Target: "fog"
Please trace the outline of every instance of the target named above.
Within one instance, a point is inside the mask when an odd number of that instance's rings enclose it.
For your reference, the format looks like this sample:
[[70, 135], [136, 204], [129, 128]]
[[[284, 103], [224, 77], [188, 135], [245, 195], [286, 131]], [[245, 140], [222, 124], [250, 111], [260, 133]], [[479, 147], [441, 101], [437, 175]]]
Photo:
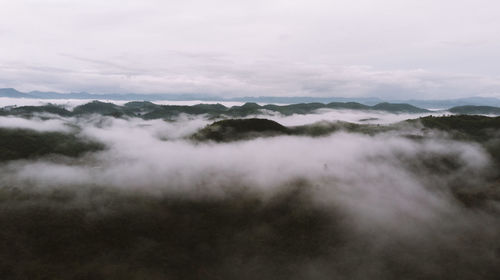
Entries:
[[9, 116], [9, 117], [0, 116], [0, 127], [7, 128], [11, 128], [30, 129], [38, 131], [53, 131], [70, 132], [72, 129], [72, 127], [68, 126], [68, 121], [63, 119], [58, 118], [50, 119], [42, 119], [37, 117], [29, 119]]
[[[298, 188], [309, 206], [335, 217], [331, 225], [342, 228], [341, 247], [325, 247], [326, 255], [302, 258], [292, 274], [281, 274], [294, 279], [328, 279], [333, 276], [343, 279], [364, 279], [416, 278], [420, 276], [456, 279], [485, 279], [497, 274], [499, 222], [496, 216], [500, 207], [492, 201], [488, 211], [467, 209], [455, 196], [456, 190], [477, 190], [489, 185], [488, 180], [496, 171], [488, 153], [477, 143], [450, 140], [439, 133], [417, 141], [406, 136], [409, 131], [382, 133], [372, 136], [341, 131], [323, 137], [285, 136], [263, 138], [227, 143], [197, 142], [188, 138], [192, 133], [212, 122], [204, 117], [181, 115], [174, 121], [115, 118], [92, 115], [77, 118], [31, 119], [0, 117], [0, 126], [75, 133], [80, 137], [104, 143], [106, 149], [76, 158], [44, 157], [32, 160], [15, 160], [0, 164], [0, 186], [36, 193], [59, 189], [80, 194], [68, 203], [89, 209], [116, 211], [111, 194], [104, 194], [102, 200], [90, 201], [85, 193], [96, 187], [127, 193], [133, 193], [154, 197], [179, 197], [193, 201], [203, 201], [208, 198], [222, 201], [257, 196], [265, 202]], [[286, 125], [308, 124], [319, 120], [360, 122], [364, 118], [371, 118], [371, 122], [384, 124], [417, 117], [417, 115], [397, 115], [373, 112], [322, 110], [316, 114], [268, 117]], [[258, 259], [250, 262], [264, 277], [275, 278], [278, 265]], [[212, 269], [227, 276], [239, 274], [218, 263]], [[303, 210], [291, 200], [287, 215]], [[407, 267], [406, 272], [387, 268], [391, 262]], [[139, 211], [136, 204], [132, 203], [130, 211]], [[321, 237], [317, 242], [326, 242], [330, 237]], [[240, 271], [252, 271], [245, 264]], [[449, 270], [453, 268], [460, 272], [458, 276]], [[419, 134], [418, 127], [409, 128]]]
[[[204, 118], [182, 115], [175, 121], [167, 122], [161, 120], [123, 119], [93, 115], [88, 117], [51, 119], [0, 117], [0, 127], [15, 127], [45, 131], [76, 131], [82, 137], [104, 143], [107, 147], [104, 151], [91, 154], [82, 159], [69, 161], [55, 161], [51, 158], [32, 161], [23, 160], [6, 163], [2, 168], [2, 183], [19, 186], [30, 184], [39, 187], [89, 185], [167, 192], [222, 194], [225, 188], [235, 185], [248, 186], [260, 192], [272, 191], [294, 180], [303, 179], [314, 184], [317, 188], [321, 199], [330, 198], [366, 215], [378, 215], [378, 211], [402, 214], [409, 212], [423, 213], [451, 202], [445, 191], [446, 185], [458, 181], [463, 185], [474, 185], [489, 172], [490, 158], [479, 145], [438, 138], [432, 138], [417, 142], [392, 132], [373, 136], [343, 132], [317, 138], [293, 136], [283, 136], [228, 143], [198, 143], [186, 138], [212, 121]], [[384, 124], [417, 116], [377, 113], [327, 110], [320, 114], [269, 117], [285, 125], [307, 124], [321, 120], [333, 120], [354, 121], [370, 117]], [[428, 162], [422, 162], [425, 157], [430, 162], [435, 158], [452, 158], [459, 167], [452, 172], [441, 172], [425, 166]]]
[[432, 115], [436, 116], [445, 115], [450, 115], [451, 113], [445, 111], [433, 112], [418, 114], [411, 114], [405, 113], [395, 114], [378, 111], [347, 110], [342, 109], [338, 110], [334, 109], [319, 109], [313, 114], [295, 114], [288, 116], [283, 116], [279, 114], [263, 115], [259, 115], [256, 117], [263, 117], [274, 120], [284, 125], [289, 126], [307, 125], [315, 122], [326, 121], [341, 121], [354, 123], [375, 124], [389, 124], [399, 122], [404, 120], [417, 118]]
[[[322, 199], [329, 197], [350, 207], [358, 207], [368, 215], [373, 215], [380, 211], [403, 213], [420, 209], [418, 213], [427, 212], [436, 199], [435, 191], [443, 191], [445, 185], [458, 180], [465, 185], [472, 185], [488, 171], [489, 158], [479, 145], [440, 139], [430, 139], [418, 142], [390, 133], [371, 136], [341, 132], [319, 138], [284, 136], [222, 144], [210, 143], [197, 143], [184, 138], [210, 123], [207, 119], [182, 116], [175, 122], [166, 122], [162, 120], [120, 119], [95, 115], [87, 118], [72, 118], [49, 120], [0, 117], [0, 126], [52, 131], [70, 131], [69, 127], [80, 126], [80, 136], [103, 143], [108, 147], [104, 151], [88, 155], [86, 159], [71, 164], [49, 160], [11, 162], [3, 167], [2, 181], [18, 185], [30, 183], [39, 186], [69, 186], [86, 184], [159, 191], [214, 193], [219, 194], [224, 192], [223, 188], [233, 185], [250, 186], [260, 191], [270, 191], [296, 179], [304, 179], [314, 183], [318, 188]], [[318, 114], [273, 118], [286, 125], [311, 123], [311, 121], [340, 119], [355, 120], [369, 115], [368, 113], [330, 112]], [[459, 169], [453, 172], [433, 174], [433, 170], [421, 165], [419, 157], [451, 157], [459, 165]], [[385, 121], [403, 119], [408, 116], [375, 113], [371, 115]], [[410, 209], [401, 212], [401, 207]]]

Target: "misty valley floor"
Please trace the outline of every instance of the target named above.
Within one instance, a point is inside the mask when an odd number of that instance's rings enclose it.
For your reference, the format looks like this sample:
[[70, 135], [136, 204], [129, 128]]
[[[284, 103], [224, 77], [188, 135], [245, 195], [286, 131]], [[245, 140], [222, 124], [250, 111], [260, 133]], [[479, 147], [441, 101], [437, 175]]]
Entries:
[[497, 279], [500, 274], [500, 141], [500, 120], [494, 117], [457, 115], [445, 116], [414, 115], [410, 120], [389, 112], [325, 110], [280, 115], [257, 111], [243, 119], [208, 115], [180, 115], [166, 119], [145, 119], [134, 116], [92, 113], [79, 115], [44, 112], [32, 107], [32, 113], [0, 116], [0, 274], [2, 279]]

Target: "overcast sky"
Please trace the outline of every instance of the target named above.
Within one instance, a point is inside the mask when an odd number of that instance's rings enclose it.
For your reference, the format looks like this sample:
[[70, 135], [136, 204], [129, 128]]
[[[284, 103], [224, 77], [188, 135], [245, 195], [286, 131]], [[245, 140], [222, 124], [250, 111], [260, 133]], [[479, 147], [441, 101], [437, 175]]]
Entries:
[[14, 87], [22, 91], [47, 90], [64, 92], [123, 93], [206, 93], [227, 96], [338, 96], [348, 97], [371, 96], [386, 98], [445, 98], [471, 96], [500, 96], [500, 1], [496, 0], [201, 0], [134, 0], [0, 0], [0, 87]]

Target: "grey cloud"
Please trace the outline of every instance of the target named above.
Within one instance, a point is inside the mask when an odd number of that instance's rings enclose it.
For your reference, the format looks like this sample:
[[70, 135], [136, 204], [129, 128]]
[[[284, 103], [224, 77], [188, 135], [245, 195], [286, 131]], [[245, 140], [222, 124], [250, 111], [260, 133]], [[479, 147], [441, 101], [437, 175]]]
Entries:
[[25, 1], [6, 2], [0, 13], [2, 31], [1, 86], [28, 90], [119, 92], [191, 92], [218, 93], [228, 95], [258, 95], [373, 96], [405, 98], [441, 98], [480, 95], [499, 96], [499, 73], [491, 64], [499, 59], [497, 52], [499, 42], [495, 39], [500, 23], [495, 13], [498, 2], [488, 0], [474, 1], [376, 1], [357, 0], [353, 1], [255, 1], [251, 3], [222, 0], [208, 3], [204, 1], [171, 2], [159, 1], [84, 1]]
[[[170, 67], [147, 68], [145, 64], [137, 65], [137, 69], [116, 65], [112, 62], [97, 60], [88, 61], [91, 66], [86, 70], [53, 71], [49, 68], [39, 67], [2, 69], [4, 86], [15, 87], [21, 90], [42, 89], [61, 91], [84, 91], [100, 93], [128, 92], [149, 93], [206, 93], [233, 96], [259, 96], [263, 95], [286, 96], [343, 96], [347, 97], [376, 96], [383, 98], [443, 98], [462, 97], [474, 95], [486, 95], [493, 96], [500, 91], [500, 82], [498, 78], [473, 75], [450, 75], [419, 70], [413, 71], [380, 71], [367, 67], [327, 67], [323, 65], [301, 65], [289, 64], [285, 61], [279, 62], [242, 65], [229, 62], [209, 62], [210, 58], [205, 62], [200, 58], [201, 65], [195, 66], [188, 63], [184, 64], [185, 60], [177, 58]], [[106, 67], [93, 68], [96, 62]]]

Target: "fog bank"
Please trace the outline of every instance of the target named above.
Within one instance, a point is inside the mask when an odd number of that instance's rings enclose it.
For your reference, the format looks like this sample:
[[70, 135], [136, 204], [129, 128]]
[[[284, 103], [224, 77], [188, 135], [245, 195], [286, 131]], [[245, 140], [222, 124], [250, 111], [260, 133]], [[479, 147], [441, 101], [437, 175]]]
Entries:
[[[488, 188], [496, 171], [489, 154], [477, 143], [451, 140], [442, 133], [429, 133], [423, 138], [407, 137], [412, 133], [421, 135], [418, 126], [372, 136], [341, 131], [323, 137], [281, 136], [225, 143], [199, 142], [189, 139], [190, 135], [211, 122], [205, 118], [182, 115], [174, 121], [117, 118], [90, 115], [77, 118], [38, 119], [0, 118], [0, 126], [64, 131], [105, 144], [106, 149], [74, 159], [48, 156], [32, 160], [23, 159], [4, 162], [0, 165], [0, 220], [8, 226], [3, 234], [13, 240], [40, 240], [43, 253], [22, 249], [37, 257], [32, 269], [50, 264], [70, 279], [77, 273], [93, 273], [95, 279], [124, 275], [128, 277], [195, 279], [201, 275], [218, 279], [251, 279], [257, 277], [264, 279], [415, 279], [428, 278], [451, 279], [494, 279], [498, 272], [500, 225], [497, 217], [500, 207], [497, 201], [486, 199], [485, 205], [469, 207], [456, 193], [473, 193]], [[394, 121], [405, 116], [374, 113], [328, 112], [317, 114], [274, 118], [284, 124], [308, 123], [322, 117], [329, 119], [369, 117]], [[86, 264], [73, 269], [66, 259], [78, 256]], [[78, 248], [78, 241], [89, 245], [64, 257], [66, 245]], [[101, 264], [92, 263], [90, 256], [97, 254], [94, 250], [106, 250], [109, 255], [100, 255]], [[141, 263], [141, 269], [129, 275], [125, 271], [134, 263]], [[19, 217], [20, 223], [12, 224], [7, 217]], [[105, 271], [103, 264], [115, 267], [114, 272]], [[26, 227], [37, 235], [25, 237]], [[19, 250], [9, 243], [6, 252]], [[47, 229], [39, 220], [56, 226]], [[25, 264], [29, 258], [23, 255], [19, 263]], [[10, 271], [15, 275], [27, 270], [18, 269]], [[112, 264], [118, 256], [123, 256], [118, 263]]]

